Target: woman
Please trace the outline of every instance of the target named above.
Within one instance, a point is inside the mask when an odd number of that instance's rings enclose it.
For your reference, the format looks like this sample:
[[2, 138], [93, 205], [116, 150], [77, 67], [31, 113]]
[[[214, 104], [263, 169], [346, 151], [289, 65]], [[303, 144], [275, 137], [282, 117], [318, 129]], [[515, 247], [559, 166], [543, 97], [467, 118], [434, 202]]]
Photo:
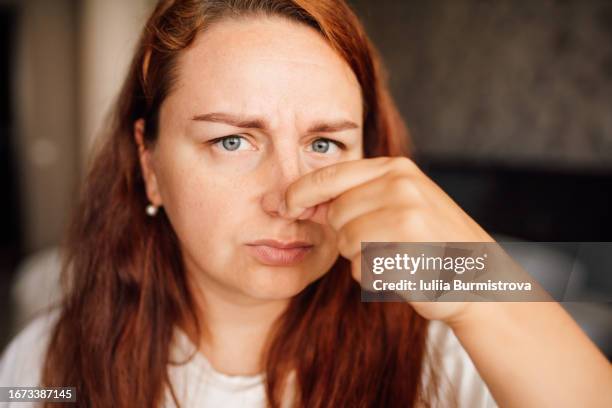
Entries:
[[31, 367], [45, 386], [77, 386], [77, 405], [101, 407], [198, 406], [285, 406], [326, 407], [487, 405], [488, 389], [500, 406], [610, 406], [612, 371], [606, 359], [556, 303], [527, 304], [443, 303], [360, 303], [359, 248], [361, 241], [494, 241], [407, 157], [406, 132], [386, 88], [381, 65], [358, 20], [342, 0], [161, 0], [147, 23], [117, 104], [111, 131], [96, 151], [69, 238], [66, 257], [67, 297], [51, 319], [36, 321], [9, 346], [2, 369], [3, 386], [20, 378], [36, 385], [38, 379], [11, 373], [17, 365]]

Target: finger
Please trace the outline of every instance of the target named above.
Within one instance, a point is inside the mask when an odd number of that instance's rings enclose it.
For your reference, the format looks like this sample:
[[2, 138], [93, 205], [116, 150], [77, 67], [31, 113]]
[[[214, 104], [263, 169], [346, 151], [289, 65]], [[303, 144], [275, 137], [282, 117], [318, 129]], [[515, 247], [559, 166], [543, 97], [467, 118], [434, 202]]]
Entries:
[[306, 219], [322, 224], [328, 224], [328, 217], [327, 215], [330, 204], [334, 201], [331, 200], [323, 203], [319, 204], [318, 203], [315, 207], [311, 207], [304, 212], [304, 214], [297, 218], [302, 220]]
[[355, 187], [343, 193], [329, 204], [327, 216], [328, 222], [335, 230], [339, 230], [347, 223], [356, 218], [368, 213], [384, 207], [407, 206], [413, 207], [424, 204], [424, 200], [417, 178], [406, 176], [382, 176]]
[[303, 214], [306, 209], [335, 198], [344, 191], [382, 175], [389, 171], [391, 167], [383, 165], [391, 160], [387, 157], [376, 157], [378, 158], [363, 159], [347, 161], [320, 168], [303, 176], [289, 186], [285, 194], [284, 216], [294, 218]]
[[362, 242], [405, 242], [408, 238], [402, 221], [399, 225], [397, 220], [403, 220], [408, 218], [404, 216], [411, 209], [395, 207], [386, 207], [366, 214], [351, 221], [344, 225], [338, 232], [338, 249], [341, 255], [348, 259], [353, 259], [356, 255], [360, 254]]

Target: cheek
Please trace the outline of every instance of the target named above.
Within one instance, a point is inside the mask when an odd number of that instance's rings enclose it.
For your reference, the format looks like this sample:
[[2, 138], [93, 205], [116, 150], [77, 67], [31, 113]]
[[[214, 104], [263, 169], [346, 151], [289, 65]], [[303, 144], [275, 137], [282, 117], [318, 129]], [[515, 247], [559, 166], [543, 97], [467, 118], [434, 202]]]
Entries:
[[[240, 207], [244, 205], [243, 194], [249, 187], [246, 177], [249, 167], [249, 162], [241, 167], [231, 167], [206, 157], [201, 150], [187, 144], [178, 144], [170, 146], [161, 157], [160, 191], [165, 208], [172, 220], [179, 221], [195, 228], [209, 227], [216, 227], [220, 224], [231, 222], [239, 214]], [[217, 229], [216, 234], [223, 233]]]
[[[227, 280], [239, 282], [238, 272], [226, 274], [219, 271], [262, 271], [267, 268], [253, 267], [248, 258], [238, 256], [240, 247], [248, 237], [260, 236], [270, 225], [261, 204], [261, 197], [268, 189], [266, 184], [271, 178], [269, 174], [257, 171], [257, 162], [246, 157], [241, 160], [204, 160], [190, 152], [180, 155], [175, 154], [163, 161], [158, 178], [164, 209], [181, 244], [182, 249], [196, 268]], [[333, 265], [338, 255], [336, 233], [331, 227], [311, 222], [301, 227], [320, 243], [317, 256], [311, 258], [313, 262], [292, 278], [304, 283], [315, 279], [324, 274]]]
[[253, 195], [250, 192], [251, 186], [246, 182], [245, 178], [217, 171], [201, 165], [175, 168], [165, 172], [160, 187], [165, 210], [176, 233], [183, 246], [194, 255], [215, 253], [213, 257], [206, 256], [207, 259], [224, 259], [224, 251], [231, 255], [232, 247], [228, 244], [235, 240], [235, 234], [250, 215], [248, 211], [253, 209], [253, 204], [246, 198]]

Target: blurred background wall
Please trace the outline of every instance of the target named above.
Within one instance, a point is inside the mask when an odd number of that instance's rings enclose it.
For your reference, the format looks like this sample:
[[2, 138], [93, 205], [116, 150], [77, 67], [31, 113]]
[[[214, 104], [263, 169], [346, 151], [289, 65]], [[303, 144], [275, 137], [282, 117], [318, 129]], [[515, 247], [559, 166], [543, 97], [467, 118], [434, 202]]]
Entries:
[[[416, 161], [471, 215], [495, 236], [532, 241], [612, 241], [612, 1], [536, 0], [531, 2], [462, 0], [407, 1], [385, 0], [351, 0], [351, 4], [359, 14], [388, 67], [391, 90], [412, 133]], [[57, 268], [57, 247], [64, 233], [91, 142], [103, 123], [124, 75], [136, 38], [154, 0], [0, 0], [0, 178], [5, 199], [0, 201], [0, 348], [27, 321], [35, 307], [20, 305], [20, 299], [38, 299], [42, 305], [54, 296], [55, 274], [38, 272]], [[571, 313], [607, 353], [612, 356], [612, 313], [608, 302], [592, 306], [578, 305]], [[612, 291], [612, 264], [600, 262], [586, 267], [585, 290], [600, 293], [604, 300]], [[41, 288], [42, 293], [30, 294], [32, 285]]]
[[363, 17], [367, 28], [389, 65], [393, 93], [410, 126], [420, 153], [438, 157], [493, 161], [508, 164], [577, 170], [592, 169], [612, 170], [612, 1], [602, 0], [538, 0], [522, 2], [511, 0], [490, 0], [380, 1], [354, 0], [355, 7]]
[[15, 319], [7, 309], [11, 299], [10, 288], [19, 264], [28, 258], [52, 265], [55, 259], [52, 252], [61, 239], [76, 198], [76, 193], [91, 141], [102, 126], [125, 73], [134, 44], [153, 2], [145, 0], [0, 0], [1, 94], [0, 175], [5, 196], [2, 201], [0, 219], [2, 233], [0, 255], [0, 297], [4, 311], [0, 317], [0, 345], [5, 343]]

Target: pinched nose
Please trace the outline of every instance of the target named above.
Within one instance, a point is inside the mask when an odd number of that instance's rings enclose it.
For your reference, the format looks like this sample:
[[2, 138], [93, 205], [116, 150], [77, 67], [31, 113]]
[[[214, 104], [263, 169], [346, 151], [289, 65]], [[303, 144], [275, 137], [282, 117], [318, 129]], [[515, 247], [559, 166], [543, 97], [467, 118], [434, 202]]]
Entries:
[[288, 188], [295, 181], [308, 172], [308, 170], [298, 157], [294, 157], [294, 152], [289, 149], [279, 150], [275, 152], [274, 158], [269, 161], [266, 166], [266, 186], [267, 190], [262, 196], [261, 204], [265, 212], [274, 216], [287, 218], [285, 210], [285, 195]]
[[262, 198], [262, 206], [265, 212], [273, 216], [296, 220], [308, 220], [322, 224], [327, 223], [327, 212], [331, 200], [303, 210], [298, 216], [290, 217], [287, 214], [286, 202], [283, 194], [279, 192], [268, 192]]
[[[306, 219], [322, 224], [329, 224], [327, 217], [329, 207], [331, 200], [324, 202], [319, 204], [306, 210], [300, 217], [305, 217], [299, 219]], [[307, 212], [312, 211], [312, 214]]]
[[312, 207], [310, 207], [305, 210], [299, 215], [297, 217], [298, 220], [308, 220], [322, 224], [328, 224], [327, 216], [329, 205], [332, 200], [325, 202]]

